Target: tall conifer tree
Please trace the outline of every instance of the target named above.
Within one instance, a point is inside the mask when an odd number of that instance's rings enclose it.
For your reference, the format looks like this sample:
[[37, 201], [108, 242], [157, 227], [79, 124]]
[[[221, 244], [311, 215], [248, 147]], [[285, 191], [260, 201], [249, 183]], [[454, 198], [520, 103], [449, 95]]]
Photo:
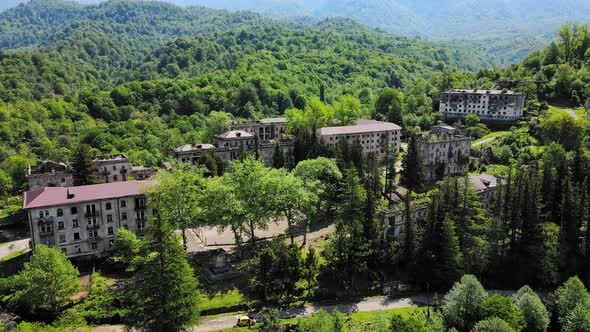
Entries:
[[96, 173], [96, 169], [92, 160], [91, 150], [90, 146], [84, 144], [80, 144], [75, 149], [71, 159], [71, 166], [73, 171], [74, 185], [77, 186], [95, 184], [99, 182]]

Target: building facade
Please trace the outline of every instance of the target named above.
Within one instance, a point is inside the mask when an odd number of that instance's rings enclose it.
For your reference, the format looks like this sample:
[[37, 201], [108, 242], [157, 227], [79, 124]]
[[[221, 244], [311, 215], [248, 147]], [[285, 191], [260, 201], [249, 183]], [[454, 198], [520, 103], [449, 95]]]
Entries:
[[478, 194], [481, 205], [485, 210], [489, 210], [494, 207], [494, 204], [496, 201], [498, 185], [501, 180], [496, 177], [489, 174], [482, 173], [482, 174], [473, 175], [469, 176], [469, 179], [471, 186], [476, 192]]
[[[383, 211], [378, 215], [378, 219], [383, 232], [383, 240], [387, 242], [392, 241], [397, 241], [403, 245], [406, 239], [406, 211], [405, 204], [400, 197], [393, 194], [389, 201], [389, 207]], [[478, 195], [481, 206], [486, 212], [493, 208], [497, 195], [497, 186], [501, 180], [489, 174], [480, 174], [469, 176], [469, 184], [471, 188], [475, 190]], [[427, 219], [429, 204], [429, 200], [413, 201], [411, 211], [413, 220], [417, 223], [424, 225]]]
[[346, 141], [348, 144], [352, 144], [356, 139], [360, 142], [364, 154], [371, 152], [376, 153], [379, 157], [383, 157], [390, 148], [394, 148], [399, 153], [401, 142], [401, 127], [395, 124], [387, 122], [383, 122], [372, 120], [359, 120], [357, 125], [334, 127], [326, 127], [317, 129], [317, 135], [324, 144], [335, 146], [340, 142]]
[[253, 155], [258, 151], [262, 160], [266, 166], [272, 166], [272, 162], [277, 143], [285, 155], [289, 154], [293, 147], [293, 141], [286, 139], [280, 139], [262, 140], [255, 135], [243, 130], [232, 130], [214, 137], [215, 144], [189, 144], [178, 147], [173, 150], [174, 158], [179, 162], [189, 162], [198, 163], [201, 159], [204, 153], [211, 151], [220, 157], [224, 162], [228, 163], [240, 159], [243, 153], [247, 152]]
[[456, 89], [441, 94], [439, 109], [445, 119], [450, 118], [463, 118], [470, 114], [476, 114], [483, 120], [508, 121], [515, 121], [521, 119], [523, 116], [526, 95], [507, 90], [464, 90]]
[[201, 158], [205, 152], [210, 151], [215, 151], [215, 146], [211, 144], [188, 144], [175, 148], [173, 151], [175, 159], [179, 162], [188, 162], [197, 163]]
[[426, 175], [429, 180], [441, 179], [446, 176], [451, 175], [464, 175], [468, 170], [472, 138], [465, 135], [464, 132], [453, 127], [447, 126], [435, 126], [430, 132], [423, 135], [418, 141], [419, 148], [422, 154]]
[[40, 244], [57, 247], [70, 258], [78, 257], [83, 258], [102, 257], [109, 254], [115, 239], [116, 234], [119, 229], [124, 228], [142, 235], [148, 219], [153, 213], [152, 209], [148, 207], [145, 194], [145, 190], [155, 182], [149, 181], [125, 181], [127, 182], [110, 183], [73, 187], [53, 187], [37, 188], [24, 193], [23, 208], [26, 212], [29, 224], [33, 248]]
[[73, 186], [73, 176], [71, 168], [67, 165], [63, 163], [59, 163], [51, 161], [45, 161], [33, 168], [30, 165], [27, 171], [27, 180], [29, 189], [33, 189], [43, 187], [66, 187]]
[[287, 118], [266, 118], [260, 120], [256, 122], [245, 123], [241, 124], [236, 124], [232, 125], [232, 130], [243, 131], [256, 136], [262, 141], [279, 140], [285, 139], [287, 134]]
[[93, 161], [97, 170], [97, 174], [102, 183], [109, 183], [114, 182], [127, 181], [131, 167], [130, 169], [130, 162], [128, 158], [123, 154], [118, 154], [114, 155], [110, 155], [100, 156], [96, 157]]
[[149, 179], [153, 177], [156, 173], [155, 169], [151, 167], [141, 166], [132, 166], [131, 171], [131, 177], [135, 180], [140, 180], [140, 181]]

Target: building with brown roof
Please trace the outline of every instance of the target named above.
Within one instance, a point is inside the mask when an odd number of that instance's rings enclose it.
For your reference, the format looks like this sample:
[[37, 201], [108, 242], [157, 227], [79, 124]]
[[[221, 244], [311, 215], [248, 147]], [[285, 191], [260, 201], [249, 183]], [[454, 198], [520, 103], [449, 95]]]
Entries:
[[399, 152], [401, 141], [401, 127], [393, 123], [370, 120], [359, 120], [357, 125], [319, 128], [316, 132], [318, 136], [324, 144], [335, 146], [340, 142], [346, 141], [348, 144], [352, 144], [357, 139], [362, 147], [364, 153], [374, 152], [380, 157], [384, 156], [387, 150], [393, 147]]
[[145, 193], [148, 187], [155, 183], [152, 181], [128, 181], [73, 187], [51, 187], [37, 188], [24, 193], [23, 208], [26, 212], [29, 224], [33, 249], [37, 245], [41, 244], [58, 247], [69, 257], [99, 257], [107, 255], [111, 249], [118, 229], [124, 228], [137, 233], [141, 235], [146, 226], [147, 219], [153, 212], [147, 205]]

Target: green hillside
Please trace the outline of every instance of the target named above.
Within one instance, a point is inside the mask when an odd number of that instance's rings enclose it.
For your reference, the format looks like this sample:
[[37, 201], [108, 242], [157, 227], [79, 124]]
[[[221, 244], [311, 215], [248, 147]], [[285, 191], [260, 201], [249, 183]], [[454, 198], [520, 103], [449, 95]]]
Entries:
[[103, 153], [124, 152], [137, 164], [157, 165], [166, 159], [171, 148], [182, 143], [204, 141], [211, 135], [205, 131], [211, 112], [225, 112], [234, 117], [251, 118], [280, 114], [292, 107], [304, 108], [325, 89], [325, 103], [333, 103], [345, 94], [358, 98], [366, 116], [372, 116], [376, 98], [385, 88], [398, 88], [406, 94], [406, 125], [426, 128], [437, 120], [431, 109], [440, 91], [452, 86], [462, 86], [473, 80], [473, 74], [463, 72], [489, 66], [491, 62], [485, 55], [473, 49], [410, 39], [377, 32], [348, 19], [334, 19], [311, 23], [289, 23], [271, 20], [249, 12], [232, 13], [201, 8], [185, 9], [164, 3], [115, 0], [97, 5], [85, 6], [57, 0], [40, 0], [0, 13], [1, 43], [4, 49], [0, 54], [0, 110], [4, 120], [0, 125], [0, 160], [6, 166], [20, 160], [20, 166], [43, 159], [68, 160], [72, 150], [79, 142], [86, 143]]

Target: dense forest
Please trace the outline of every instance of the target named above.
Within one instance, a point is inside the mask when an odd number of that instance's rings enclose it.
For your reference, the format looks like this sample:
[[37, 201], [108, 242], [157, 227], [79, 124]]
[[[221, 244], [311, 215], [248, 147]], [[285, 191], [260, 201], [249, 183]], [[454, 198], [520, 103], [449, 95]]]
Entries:
[[[84, 6], [56, 0], [38, 0], [0, 14], [4, 50], [0, 52], [0, 95], [3, 120], [1, 157], [6, 169], [22, 169], [23, 165], [43, 159], [68, 160], [73, 146], [82, 141], [103, 152], [127, 152], [135, 164], [157, 165], [166, 159], [171, 146], [204, 140], [203, 129], [211, 112], [227, 112], [231, 117], [252, 118], [279, 114], [291, 107], [306, 108], [306, 101], [320, 94], [320, 85], [325, 89], [325, 103], [331, 103], [347, 93], [359, 99], [368, 117], [372, 114], [375, 97], [385, 88], [397, 88], [408, 94], [407, 112], [414, 115], [412, 124], [427, 127], [436, 121], [430, 111], [440, 91], [449, 87], [445, 77], [452, 76], [458, 86], [473, 79], [473, 74], [463, 74], [458, 70], [474, 70], [488, 64], [485, 56], [465, 48], [456, 48], [379, 33], [348, 20], [338, 19], [322, 21], [316, 24], [294, 24], [272, 21], [251, 13], [230, 13], [199, 8], [185, 9], [162, 3], [115, 0], [93, 6]], [[15, 177], [18, 188], [23, 178]]]
[[[590, 106], [590, 31], [583, 25], [563, 25], [552, 45], [509, 67], [493, 68], [487, 55], [467, 47], [410, 39], [373, 30], [348, 19], [337, 18], [301, 23], [278, 21], [247, 12], [234, 13], [203, 8], [184, 8], [157, 2], [114, 0], [87, 6], [58, 0], [37, 0], [0, 14], [0, 196], [7, 197], [24, 189], [26, 167], [42, 160], [73, 161], [77, 185], [94, 183], [91, 156], [98, 153], [127, 153], [134, 165], [161, 166], [170, 159], [171, 149], [185, 143], [209, 142], [234, 121], [247, 121], [269, 116], [287, 116], [294, 149], [286, 156], [277, 144], [272, 168], [246, 153], [229, 166], [207, 154], [203, 167], [186, 163], [158, 171], [158, 182], [145, 193], [153, 213], [143, 237], [121, 229], [113, 243], [113, 257], [104, 263], [117, 272], [117, 281], [94, 274], [90, 294], [73, 306], [69, 299], [81, 289], [77, 270], [58, 249], [38, 245], [22, 270], [0, 281], [3, 308], [28, 318], [53, 324], [23, 322], [17, 331], [68, 331], [90, 324], [121, 324], [153, 331], [177, 331], [195, 325], [199, 310], [211, 314], [268, 306], [261, 311], [263, 331], [280, 331], [277, 307], [312, 301], [341, 300], [385, 293], [383, 285], [406, 281], [427, 297], [428, 308], [359, 325], [338, 313], [322, 312], [298, 321], [297, 331], [403, 331], [496, 331], [588, 331], [590, 327], [590, 266], [590, 150], [588, 110]], [[494, 201], [484, 206], [465, 175], [427, 182], [417, 134], [442, 123], [438, 108], [440, 93], [453, 88], [478, 89], [504, 88], [527, 93], [524, 119], [499, 132], [472, 114], [458, 124], [481, 140], [461, 162], [469, 163], [469, 175], [487, 173], [500, 177]], [[219, 302], [220, 290], [199, 285], [194, 272], [204, 267], [195, 254], [187, 261], [187, 229], [210, 226], [231, 231], [237, 246], [230, 259], [244, 272], [242, 283], [231, 290], [236, 297]], [[360, 141], [328, 146], [317, 140], [313, 130], [322, 126], [351, 124], [361, 117], [400, 123], [406, 152], [388, 151], [382, 160], [374, 153], [364, 154]], [[403, 210], [405, 241], [389, 236], [378, 217], [391, 209]], [[284, 221], [288, 227], [283, 240], [263, 241], [257, 237], [274, 223]], [[492, 289], [520, 289], [507, 297], [485, 291], [482, 284]], [[312, 231], [328, 226], [334, 227], [324, 236], [312, 239]], [[418, 207], [425, 213], [419, 218], [413, 214]], [[551, 294], [539, 297], [532, 288]], [[397, 161], [403, 166], [397, 182]], [[441, 302], [434, 292], [447, 293]], [[223, 303], [212, 311], [212, 301]]]

